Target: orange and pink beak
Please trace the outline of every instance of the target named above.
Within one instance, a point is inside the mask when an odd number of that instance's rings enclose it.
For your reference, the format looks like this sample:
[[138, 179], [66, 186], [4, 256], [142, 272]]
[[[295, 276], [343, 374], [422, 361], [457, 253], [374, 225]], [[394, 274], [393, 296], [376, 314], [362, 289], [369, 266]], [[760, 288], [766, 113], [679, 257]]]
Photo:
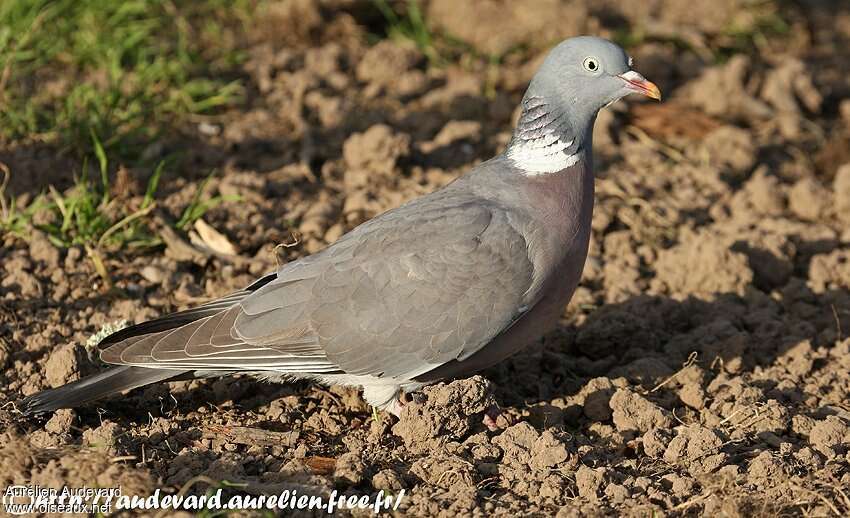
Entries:
[[632, 91], [657, 100], [661, 100], [661, 93], [658, 87], [653, 83], [645, 78], [637, 72], [632, 70], [630, 70], [618, 76], [626, 82], [628, 88]]

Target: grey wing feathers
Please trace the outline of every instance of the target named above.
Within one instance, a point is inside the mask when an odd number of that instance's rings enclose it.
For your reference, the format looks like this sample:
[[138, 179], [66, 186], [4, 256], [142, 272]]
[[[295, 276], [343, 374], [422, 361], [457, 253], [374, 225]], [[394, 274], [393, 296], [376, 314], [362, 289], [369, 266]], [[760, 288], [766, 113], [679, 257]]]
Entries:
[[184, 311], [172, 313], [163, 317], [135, 325], [118, 331], [108, 336], [99, 344], [102, 348], [138, 336], [176, 328], [204, 317], [216, 314], [228, 308], [251, 293], [274, 279], [277, 275], [273, 273], [259, 279], [244, 289], [226, 296]]
[[[421, 204], [411, 203], [362, 225], [297, 271], [280, 273], [279, 277], [241, 303], [245, 310], [236, 318], [235, 332], [248, 342], [267, 342], [277, 333], [291, 328], [312, 330], [328, 359], [346, 373], [409, 379], [453, 359], [462, 359], [474, 353], [519, 316], [522, 308], [528, 306], [533, 269], [524, 239], [511, 225], [505, 212], [468, 194], [441, 192]], [[283, 307], [277, 285], [287, 285], [280, 293], [296, 290], [303, 304]]]
[[101, 353], [104, 361], [117, 364], [192, 370], [271, 370], [296, 373], [345, 373], [409, 379], [453, 359], [462, 359], [474, 353], [508, 325], [527, 307], [533, 270], [523, 237], [513, 228], [504, 212], [468, 194], [440, 192], [389, 212], [358, 227], [328, 249], [281, 268], [277, 274], [260, 285], [206, 306], [216, 311], [195, 311], [193, 321], [136, 336], [128, 335]]
[[229, 309], [200, 319], [175, 329], [131, 338], [104, 350], [101, 354], [102, 360], [108, 363], [189, 370], [226, 371], [242, 370], [246, 371], [273, 370], [296, 372], [336, 372], [337, 367], [329, 363], [313, 339], [305, 344], [289, 343], [279, 346], [262, 346], [249, 343], [233, 336], [233, 322], [242, 309], [236, 304]]

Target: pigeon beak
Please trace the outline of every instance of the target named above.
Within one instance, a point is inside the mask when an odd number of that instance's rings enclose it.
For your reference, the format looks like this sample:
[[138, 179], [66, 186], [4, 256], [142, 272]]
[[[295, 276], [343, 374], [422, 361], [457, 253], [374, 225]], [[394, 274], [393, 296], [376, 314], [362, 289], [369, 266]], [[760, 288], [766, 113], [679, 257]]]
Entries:
[[618, 76], [620, 78], [626, 82], [626, 87], [632, 91], [657, 100], [661, 100], [661, 93], [658, 87], [653, 83], [649, 81], [636, 71], [630, 70]]

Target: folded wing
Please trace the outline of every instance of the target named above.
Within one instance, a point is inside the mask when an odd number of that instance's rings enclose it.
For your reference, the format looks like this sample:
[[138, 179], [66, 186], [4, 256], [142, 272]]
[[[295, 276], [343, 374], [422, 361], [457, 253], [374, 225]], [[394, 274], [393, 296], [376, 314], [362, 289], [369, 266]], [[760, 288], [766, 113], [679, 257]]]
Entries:
[[481, 348], [534, 303], [534, 294], [529, 292], [533, 271], [526, 244], [504, 211], [470, 195], [446, 190], [410, 203], [363, 224], [324, 251], [283, 267], [277, 274], [217, 302], [142, 325], [140, 332], [126, 329], [120, 337], [106, 339], [111, 346], [102, 352], [102, 360], [114, 364], [191, 370], [254, 371], [270, 370], [295, 373], [344, 373], [410, 379], [453, 359], [463, 359]]

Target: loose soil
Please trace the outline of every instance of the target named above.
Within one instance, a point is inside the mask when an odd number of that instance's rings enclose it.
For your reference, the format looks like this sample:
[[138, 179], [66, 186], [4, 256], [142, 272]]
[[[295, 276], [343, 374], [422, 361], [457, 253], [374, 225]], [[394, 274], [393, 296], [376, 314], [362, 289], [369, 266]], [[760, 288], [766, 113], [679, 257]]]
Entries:
[[[247, 484], [246, 492], [263, 493], [296, 487], [322, 495], [335, 488], [353, 494], [407, 490], [398, 514], [421, 516], [556, 515], [832, 516], [850, 514], [850, 124], [850, 74], [850, 9], [842, 3], [757, 4], [741, 0], [637, 3], [624, 9], [618, 2], [520, 2], [432, 0], [423, 4], [430, 23], [485, 52], [509, 52], [499, 64], [473, 59], [435, 68], [415, 46], [400, 40], [371, 40], [377, 18], [361, 1], [281, 2], [255, 32], [244, 71], [250, 93], [244, 106], [180, 131], [181, 138], [152, 145], [152, 155], [183, 149], [193, 171], [163, 185], [162, 217], [177, 219], [210, 167], [223, 172], [206, 186], [210, 194], [239, 195], [204, 217], [237, 247], [237, 258], [200, 253], [175, 242], [151, 252], [119, 251], [107, 260], [116, 288], [107, 294], [81, 248], [59, 250], [36, 230], [27, 242], [7, 235], [0, 250], [0, 487], [15, 484], [122, 486], [125, 493], [145, 494], [158, 487], [175, 492], [196, 476]], [[510, 360], [475, 377], [430, 387], [406, 406], [400, 418], [373, 414], [354, 390], [301, 383], [274, 386], [243, 377], [156, 385], [92, 406], [40, 418], [23, 418], [13, 404], [23, 396], [76, 379], [100, 368], [86, 340], [105, 325], [122, 319], [138, 322], [230, 292], [284, 261], [315, 252], [360, 223], [413, 197], [435, 190], [505, 146], [521, 95], [548, 44], [583, 31], [612, 37], [626, 29], [644, 36], [630, 51], [639, 69], [665, 92], [665, 103], [620, 102], [599, 116], [594, 139], [598, 180], [591, 250], [581, 284], [558, 329]], [[0, 147], [0, 160], [12, 169], [16, 194], [32, 197], [47, 180], [67, 186], [66, 169], [35, 143], [6, 143]], [[120, 195], [127, 204], [139, 204], [147, 172], [130, 171]], [[762, 21], [780, 13], [789, 23], [782, 34], [764, 34]], [[493, 431], [482, 424], [483, 414], [495, 403], [502, 409]], [[744, 50], [716, 61], [715, 48]], [[203, 482], [190, 490], [203, 495]]]

